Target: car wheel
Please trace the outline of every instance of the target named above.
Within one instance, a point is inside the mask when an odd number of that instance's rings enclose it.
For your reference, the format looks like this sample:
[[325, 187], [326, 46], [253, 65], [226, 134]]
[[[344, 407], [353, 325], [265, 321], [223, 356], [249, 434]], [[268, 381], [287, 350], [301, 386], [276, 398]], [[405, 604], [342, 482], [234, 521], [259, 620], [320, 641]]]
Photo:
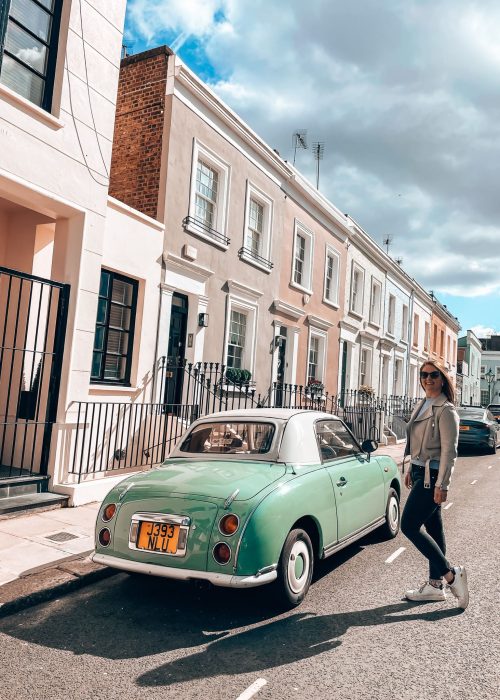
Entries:
[[397, 493], [393, 488], [389, 488], [386, 510], [384, 528], [386, 536], [391, 539], [398, 534], [400, 527], [400, 521], [401, 519], [399, 498]]
[[278, 565], [277, 593], [278, 599], [288, 607], [295, 607], [303, 601], [309, 589], [313, 573], [314, 557], [311, 541], [307, 532], [302, 529], [293, 529], [289, 533], [285, 541]]

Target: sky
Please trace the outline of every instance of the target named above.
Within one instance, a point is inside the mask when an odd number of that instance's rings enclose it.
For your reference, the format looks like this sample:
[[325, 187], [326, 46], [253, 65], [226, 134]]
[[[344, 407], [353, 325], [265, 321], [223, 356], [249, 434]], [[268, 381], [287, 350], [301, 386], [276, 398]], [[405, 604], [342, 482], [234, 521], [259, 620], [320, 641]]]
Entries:
[[316, 164], [312, 144], [324, 143], [323, 159], [319, 161], [319, 190], [343, 212], [350, 215], [392, 258], [401, 260], [402, 267], [458, 317], [463, 333], [470, 328], [481, 338], [500, 331], [500, 41], [500, 2], [494, 0], [252, 0], [128, 0], [124, 43], [133, 54], [165, 43], [283, 158], [293, 163], [295, 131], [306, 130], [307, 149], [297, 149], [295, 166], [316, 185]]

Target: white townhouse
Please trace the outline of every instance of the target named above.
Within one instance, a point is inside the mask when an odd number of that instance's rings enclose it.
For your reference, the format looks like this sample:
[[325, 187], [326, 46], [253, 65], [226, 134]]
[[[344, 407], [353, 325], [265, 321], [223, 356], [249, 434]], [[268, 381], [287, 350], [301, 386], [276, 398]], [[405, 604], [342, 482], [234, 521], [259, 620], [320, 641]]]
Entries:
[[[98, 411], [103, 400], [124, 406], [139, 395], [149, 396], [156, 349], [156, 332], [164, 225], [108, 197], [108, 189], [115, 110], [126, 0], [4, 0], [0, 5], [0, 489], [2, 512], [16, 510], [16, 500], [32, 492], [38, 503], [57, 502], [56, 493], [70, 498], [70, 504], [99, 499], [112, 482], [100, 480], [100, 489], [92, 491], [86, 471], [93, 443], [81, 436], [98, 422], [116, 423], [116, 418]], [[109, 462], [123, 463], [123, 455], [108, 436]], [[92, 457], [108, 458], [97, 445]]]
[[482, 360], [481, 351], [482, 353], [481, 343], [472, 330], [467, 330], [467, 335], [458, 338], [457, 363], [462, 375], [461, 395], [458, 402], [463, 405], [472, 405], [477, 406], [481, 404], [481, 379], [484, 374], [481, 367]]
[[423, 390], [420, 383], [419, 376], [419, 368], [428, 357], [430, 352], [431, 309], [429, 296], [415, 280], [411, 280], [412, 287], [412, 291], [410, 295], [410, 315], [412, 319], [411, 332], [411, 341], [408, 374], [408, 395], [411, 397], [418, 397], [423, 395]]

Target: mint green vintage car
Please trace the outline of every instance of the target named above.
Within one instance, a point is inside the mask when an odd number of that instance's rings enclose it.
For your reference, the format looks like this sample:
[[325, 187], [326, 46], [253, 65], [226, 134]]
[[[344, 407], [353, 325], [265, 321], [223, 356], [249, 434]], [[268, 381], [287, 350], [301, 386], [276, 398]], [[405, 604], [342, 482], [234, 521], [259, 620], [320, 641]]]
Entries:
[[388, 538], [395, 537], [399, 530], [401, 481], [396, 463], [388, 456], [369, 456], [377, 447], [376, 441], [366, 440], [361, 447], [344, 423], [331, 414], [308, 410], [282, 409], [247, 409], [212, 414], [193, 423], [165, 462], [150, 472], [132, 475], [111, 490], [104, 500], [97, 517], [95, 562], [127, 571], [185, 580], [205, 580], [219, 586], [250, 587], [271, 583], [282, 602], [291, 607], [300, 604], [309, 589], [315, 560], [326, 558], [378, 527], [383, 527]]

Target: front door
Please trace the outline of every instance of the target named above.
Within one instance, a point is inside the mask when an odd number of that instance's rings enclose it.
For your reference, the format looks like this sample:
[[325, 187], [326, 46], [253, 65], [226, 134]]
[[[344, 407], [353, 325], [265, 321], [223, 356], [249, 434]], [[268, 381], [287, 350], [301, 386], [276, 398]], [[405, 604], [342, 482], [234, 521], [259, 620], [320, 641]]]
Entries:
[[281, 408], [284, 404], [284, 387], [286, 372], [286, 346], [287, 342], [286, 331], [286, 327], [281, 326], [280, 335], [275, 337], [279, 338], [278, 354], [277, 359], [277, 382], [275, 406]]
[[182, 403], [182, 395], [186, 338], [188, 311], [188, 299], [185, 295], [174, 293], [172, 298], [171, 319], [170, 323], [169, 340], [167, 359], [167, 374], [165, 390], [165, 404], [176, 405]]

